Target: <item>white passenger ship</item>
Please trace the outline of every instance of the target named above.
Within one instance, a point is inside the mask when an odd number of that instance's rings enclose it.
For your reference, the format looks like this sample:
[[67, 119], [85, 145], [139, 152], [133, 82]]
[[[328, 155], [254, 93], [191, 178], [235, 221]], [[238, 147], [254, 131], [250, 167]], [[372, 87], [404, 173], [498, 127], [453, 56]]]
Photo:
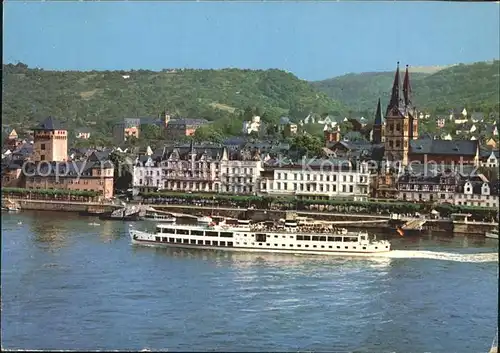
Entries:
[[251, 225], [249, 220], [238, 220], [238, 225], [228, 225], [223, 221], [217, 225], [215, 223], [196, 225], [157, 224], [155, 234], [133, 229], [129, 230], [132, 243], [142, 245], [234, 251], [259, 252], [271, 252], [301, 254], [340, 255], [366, 255], [390, 251], [391, 244], [386, 240], [377, 240], [364, 232], [349, 232], [345, 229], [335, 229], [331, 227], [311, 226], [299, 227], [295, 220], [286, 220], [282, 225], [273, 225], [259, 224]]

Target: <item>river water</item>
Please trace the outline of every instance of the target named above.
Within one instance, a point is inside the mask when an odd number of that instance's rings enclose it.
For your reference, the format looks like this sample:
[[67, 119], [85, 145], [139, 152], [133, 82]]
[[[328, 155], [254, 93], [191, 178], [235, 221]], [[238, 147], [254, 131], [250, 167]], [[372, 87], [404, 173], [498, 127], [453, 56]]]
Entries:
[[[1, 323], [3, 349], [154, 350], [187, 351], [305, 351], [354, 352], [487, 352], [497, 330], [498, 295], [498, 240], [450, 236], [394, 239], [392, 256], [364, 259], [176, 250], [132, 246], [127, 235], [128, 224], [116, 221], [101, 221], [66, 213], [22, 212], [18, 214], [2, 214]], [[137, 229], [145, 224], [135, 223]], [[88, 222], [99, 222], [97, 227]]]

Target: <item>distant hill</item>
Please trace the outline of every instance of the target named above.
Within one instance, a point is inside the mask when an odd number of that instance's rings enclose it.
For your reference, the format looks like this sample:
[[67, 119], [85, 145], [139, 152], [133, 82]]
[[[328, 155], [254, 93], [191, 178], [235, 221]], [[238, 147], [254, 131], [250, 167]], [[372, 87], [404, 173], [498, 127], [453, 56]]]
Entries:
[[[277, 121], [281, 115], [300, 115], [312, 110], [318, 113], [340, 113], [345, 109], [341, 104], [315, 89], [309, 82], [299, 79], [292, 74], [278, 70], [246, 70], [234, 69], [212, 70], [164, 70], [160, 72], [142, 70], [136, 71], [47, 71], [39, 69], [32, 69], [21, 63], [3, 65], [3, 105], [2, 114], [3, 122], [24, 127], [31, 126], [41, 117], [51, 115], [65, 121], [70, 128], [93, 125], [102, 131], [108, 131], [113, 123], [125, 117], [138, 117], [155, 116], [165, 110], [175, 116], [195, 118], [205, 118], [213, 121], [224, 119], [229, 123], [234, 121], [246, 107], [258, 107], [268, 120]], [[241, 124], [231, 124], [236, 128], [241, 129]]]
[[[430, 67], [410, 68], [415, 105], [419, 108], [434, 111], [445, 111], [462, 106], [472, 109], [498, 110], [499, 98], [499, 86], [500, 82], [499, 67], [500, 61], [496, 60], [488, 62], [480, 62], [472, 64], [460, 64], [447, 67]], [[371, 73], [350, 74], [321, 81], [313, 82], [313, 86], [324, 92], [333, 99], [340, 101], [355, 111], [365, 112], [374, 110], [379, 96], [385, 105], [388, 101], [394, 77], [394, 72], [373, 72]]]

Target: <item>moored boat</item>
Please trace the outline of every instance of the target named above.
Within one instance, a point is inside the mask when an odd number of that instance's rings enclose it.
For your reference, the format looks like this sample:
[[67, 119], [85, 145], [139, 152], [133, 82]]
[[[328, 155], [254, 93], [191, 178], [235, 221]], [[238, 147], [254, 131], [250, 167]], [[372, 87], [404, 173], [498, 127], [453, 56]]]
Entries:
[[237, 225], [228, 225], [223, 222], [218, 224], [211, 223], [194, 225], [158, 224], [154, 233], [133, 229], [129, 229], [132, 244], [140, 245], [234, 251], [287, 253], [302, 254], [364, 256], [376, 253], [389, 252], [391, 245], [387, 240], [379, 240], [365, 232], [349, 232], [345, 229], [336, 229], [331, 226], [313, 230], [308, 228], [298, 227], [297, 222], [292, 220], [286, 220], [284, 224], [275, 224], [271, 226], [263, 224], [252, 225], [248, 220], [239, 220]]
[[500, 229], [496, 228], [494, 230], [487, 232], [485, 232], [485, 237], [495, 239], [499, 239], [499, 230]]
[[146, 212], [146, 214], [141, 218], [144, 220], [167, 223], [175, 223], [176, 221], [176, 217], [173, 217], [169, 215], [162, 214], [151, 212]]

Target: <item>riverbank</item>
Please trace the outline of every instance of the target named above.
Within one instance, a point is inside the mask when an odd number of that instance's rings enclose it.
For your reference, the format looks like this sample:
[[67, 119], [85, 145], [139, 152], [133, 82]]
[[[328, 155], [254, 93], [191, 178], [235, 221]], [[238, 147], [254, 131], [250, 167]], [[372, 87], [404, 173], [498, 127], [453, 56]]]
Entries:
[[[216, 216], [236, 218], [245, 212], [247, 218], [257, 221], [284, 219], [287, 212], [295, 212], [298, 216], [311, 218], [324, 221], [336, 222], [350, 228], [361, 228], [369, 230], [388, 231], [394, 232], [396, 227], [414, 218], [403, 217], [399, 223], [392, 222], [389, 215], [374, 214], [353, 214], [329, 212], [282, 210], [269, 210], [221, 207], [211, 207], [190, 205], [166, 204], [146, 204], [142, 206], [149, 206], [161, 211], [200, 216]], [[8, 198], [20, 206], [22, 210], [55, 211], [85, 213], [92, 212], [107, 212], [117, 209], [119, 205], [106, 203], [48, 200], [32, 200], [13, 198]], [[441, 232], [452, 233], [456, 235], [471, 235], [484, 236], [485, 232], [493, 230], [498, 224], [472, 221], [467, 222], [444, 219], [427, 219], [423, 227], [423, 232]]]

